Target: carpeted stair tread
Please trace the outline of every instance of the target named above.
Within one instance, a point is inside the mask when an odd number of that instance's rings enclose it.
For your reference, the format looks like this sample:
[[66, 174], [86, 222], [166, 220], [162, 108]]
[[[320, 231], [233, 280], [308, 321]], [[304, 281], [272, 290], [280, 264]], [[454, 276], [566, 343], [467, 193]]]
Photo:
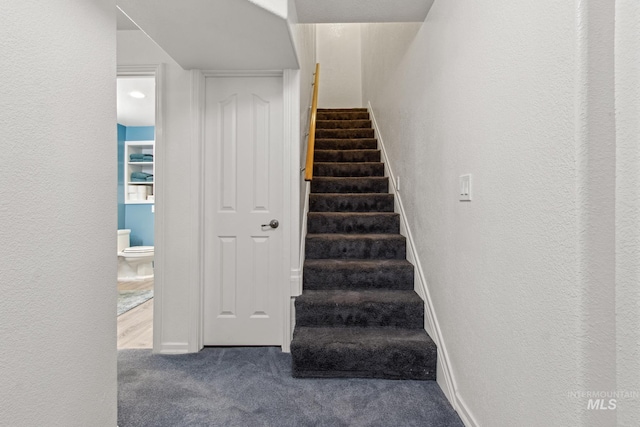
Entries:
[[367, 120], [322, 120], [316, 119], [316, 130], [321, 129], [366, 129], [371, 128], [371, 120], [365, 119]]
[[313, 193], [309, 195], [309, 212], [394, 212], [394, 198], [392, 194], [386, 193]]
[[315, 177], [311, 182], [310, 189], [311, 193], [388, 193], [389, 184], [388, 177]]
[[322, 150], [316, 149], [314, 153], [314, 160], [317, 162], [380, 162], [381, 156], [380, 150], [372, 150], [368, 149], [360, 150]]
[[296, 314], [296, 324], [302, 327], [306, 326], [321, 327], [395, 327], [418, 329], [424, 327], [424, 304], [421, 298], [412, 290], [307, 290], [295, 300]]
[[400, 221], [399, 214], [390, 212], [309, 212], [307, 216], [307, 233], [378, 233], [382, 234], [393, 233], [399, 233]]
[[322, 113], [327, 112], [368, 112], [368, 108], [357, 107], [359, 108], [318, 108], [317, 111]]
[[317, 150], [347, 150], [370, 149], [377, 149], [377, 139], [373, 138], [316, 138], [314, 148]]
[[387, 289], [410, 290], [414, 289], [414, 266], [405, 259], [398, 260], [394, 259], [381, 260], [359, 259], [308, 259], [304, 261], [303, 272], [303, 286], [305, 290], [354, 289]]
[[336, 233], [332, 234], [307, 234], [305, 249], [305, 254], [307, 259], [363, 259], [367, 258], [374, 259], [404, 259], [406, 256], [406, 240], [404, 236], [397, 234], [347, 234]]
[[354, 111], [332, 112], [322, 112], [318, 111], [316, 115], [316, 120], [369, 120], [370, 117], [368, 112], [364, 111]]
[[315, 137], [319, 139], [341, 139], [364, 138], [374, 138], [374, 130], [370, 128], [366, 129], [316, 129], [315, 133]]
[[313, 167], [314, 177], [372, 177], [374, 176], [379, 177], [384, 176], [384, 164], [380, 162], [323, 162], [315, 161]]
[[291, 345], [293, 377], [309, 377], [350, 377], [434, 380], [436, 373], [436, 346], [426, 332], [422, 329], [390, 328], [342, 328], [296, 327]]

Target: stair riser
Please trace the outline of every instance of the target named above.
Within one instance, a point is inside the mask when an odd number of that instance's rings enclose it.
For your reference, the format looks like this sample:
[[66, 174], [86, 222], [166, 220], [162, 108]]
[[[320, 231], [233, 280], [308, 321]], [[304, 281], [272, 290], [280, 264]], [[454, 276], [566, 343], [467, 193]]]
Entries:
[[305, 303], [298, 298], [295, 303], [296, 311], [296, 325], [312, 327], [395, 327], [413, 329], [420, 329], [424, 327], [424, 310], [423, 303], [413, 304], [403, 304], [364, 302], [356, 306], [332, 304]]
[[354, 150], [373, 149], [377, 149], [377, 140], [373, 138], [345, 139], [335, 138], [321, 139], [316, 137], [314, 148], [317, 150]]
[[380, 162], [381, 156], [379, 150], [315, 150], [314, 159], [317, 162]]
[[390, 239], [380, 240], [367, 238], [353, 239], [342, 239], [338, 238], [330, 239], [322, 237], [310, 237], [308, 234], [306, 243], [305, 252], [307, 259], [406, 259], [406, 243], [404, 239]]
[[356, 194], [352, 195], [320, 194], [310, 194], [309, 199], [309, 212], [394, 212], [394, 197], [390, 194]]
[[315, 163], [313, 169], [314, 176], [335, 177], [368, 177], [375, 176], [380, 177], [384, 176], [384, 165], [381, 163]]
[[369, 113], [367, 112], [318, 112], [316, 116], [316, 120], [369, 120]]
[[311, 180], [311, 193], [388, 193], [388, 177], [376, 177], [372, 178], [366, 177], [347, 177], [343, 178], [325, 177], [318, 177]]
[[339, 378], [343, 377], [429, 380], [436, 380], [436, 352], [435, 347], [420, 347], [407, 345], [400, 347], [387, 347], [376, 349], [364, 349], [339, 345], [325, 348], [318, 351], [297, 345], [294, 339], [291, 345], [292, 365], [292, 373], [295, 378]]
[[399, 215], [395, 214], [391, 215], [386, 214], [372, 215], [359, 215], [355, 214], [349, 215], [338, 215], [331, 213], [326, 213], [308, 212], [307, 233], [374, 233], [378, 234], [385, 233], [399, 233]]
[[371, 129], [371, 120], [316, 120], [316, 130], [321, 129]]
[[414, 269], [412, 265], [400, 266], [390, 266], [382, 265], [374, 267], [364, 267], [353, 268], [353, 266], [332, 266], [328, 268], [317, 266], [312, 262], [306, 262], [303, 269], [303, 286], [305, 290], [342, 290], [367, 289], [410, 290], [414, 288]]
[[374, 138], [374, 130], [369, 128], [370, 129], [316, 129], [315, 138], [320, 139], [342, 139], [365, 138]]

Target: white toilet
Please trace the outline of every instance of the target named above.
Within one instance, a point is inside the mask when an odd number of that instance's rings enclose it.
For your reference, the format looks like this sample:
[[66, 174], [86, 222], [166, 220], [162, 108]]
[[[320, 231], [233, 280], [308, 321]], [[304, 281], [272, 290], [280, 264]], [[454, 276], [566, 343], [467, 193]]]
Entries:
[[118, 231], [117, 249], [118, 261], [118, 280], [141, 280], [154, 278], [153, 270], [154, 250], [154, 246], [130, 246], [130, 229], [122, 229]]

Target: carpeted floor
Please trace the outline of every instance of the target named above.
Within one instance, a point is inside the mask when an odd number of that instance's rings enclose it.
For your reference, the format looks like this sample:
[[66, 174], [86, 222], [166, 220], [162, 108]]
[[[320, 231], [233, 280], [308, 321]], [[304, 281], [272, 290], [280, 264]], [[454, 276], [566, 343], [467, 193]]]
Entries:
[[117, 316], [119, 316], [124, 313], [153, 298], [153, 290], [122, 290], [118, 291]]
[[462, 423], [435, 381], [409, 381], [365, 379], [294, 379], [291, 375], [291, 356], [273, 347], [246, 347], [242, 348], [205, 348], [201, 353], [175, 356], [152, 355], [150, 350], [119, 350], [118, 355], [118, 426], [123, 427], [240, 426], [244, 427], [261, 426], [295, 427], [314, 426], [450, 426], [463, 427]]

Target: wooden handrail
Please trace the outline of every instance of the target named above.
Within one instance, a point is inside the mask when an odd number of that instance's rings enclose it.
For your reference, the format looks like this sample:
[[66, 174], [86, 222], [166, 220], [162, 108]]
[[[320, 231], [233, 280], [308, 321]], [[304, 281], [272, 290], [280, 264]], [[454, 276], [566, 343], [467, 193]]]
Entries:
[[307, 155], [305, 169], [305, 181], [312, 181], [313, 177], [313, 171], [314, 153], [315, 141], [316, 119], [318, 95], [319, 79], [319, 72], [320, 66], [317, 62], [315, 70], [315, 76], [313, 86], [314, 86], [313, 91], [312, 102], [310, 116], [309, 131], [308, 138]]

